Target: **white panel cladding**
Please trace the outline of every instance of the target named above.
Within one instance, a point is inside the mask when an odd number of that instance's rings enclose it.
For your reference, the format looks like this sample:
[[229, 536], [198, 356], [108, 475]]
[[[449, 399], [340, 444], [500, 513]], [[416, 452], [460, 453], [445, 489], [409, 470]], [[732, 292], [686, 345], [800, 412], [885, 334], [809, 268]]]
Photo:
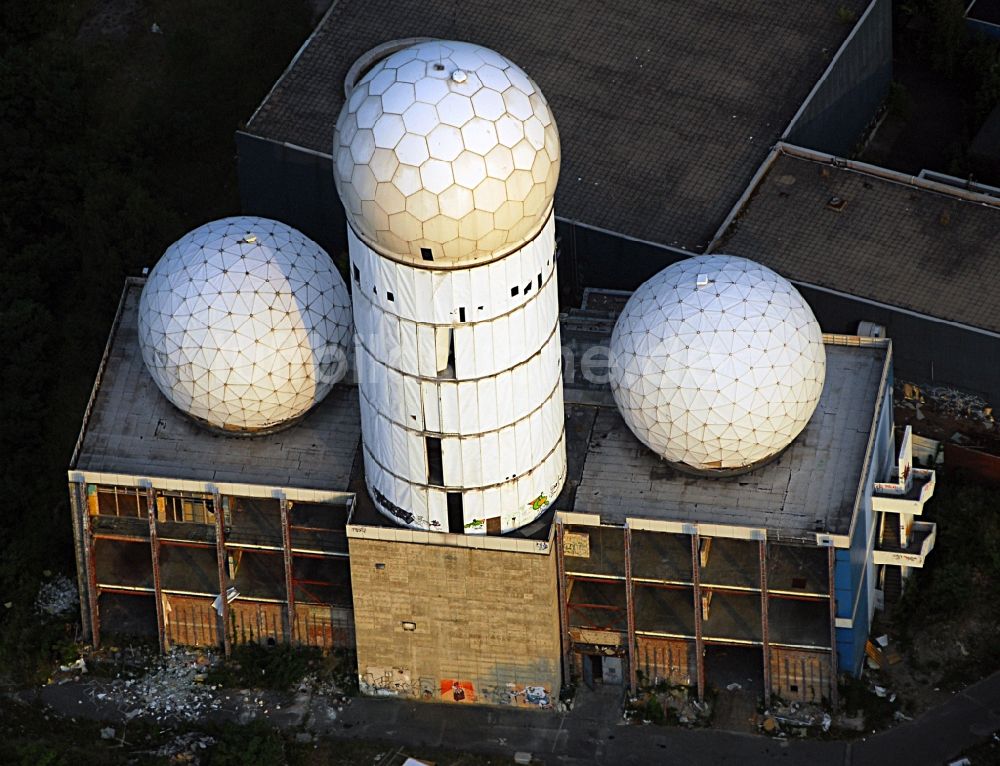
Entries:
[[531, 301], [492, 321], [440, 326], [413, 323], [384, 312], [357, 294], [354, 300], [358, 342], [363, 350], [382, 363], [409, 375], [436, 378], [444, 375], [442, 359], [446, 361], [449, 337], [446, 331], [451, 330], [455, 366], [453, 372], [456, 379], [480, 378], [496, 374], [522, 363], [551, 342], [558, 330], [558, 287], [555, 279], [550, 279]]
[[396, 477], [418, 484], [433, 484], [429, 472], [426, 442], [428, 436], [440, 439], [443, 464], [443, 485], [452, 488], [473, 488], [511, 481], [530, 471], [532, 466], [543, 460], [562, 438], [564, 427], [564, 412], [561, 386], [557, 385], [541, 405], [514, 422], [498, 429], [470, 434], [442, 434], [410, 428], [390, 418], [362, 394], [360, 401], [362, 429], [366, 448], [380, 465]]
[[408, 482], [393, 475], [383, 468], [365, 446], [364, 452], [365, 470], [369, 492], [380, 509], [399, 523], [412, 528], [459, 533], [486, 533], [486, 519], [499, 518], [501, 532], [508, 532], [532, 522], [542, 514], [563, 488], [566, 470], [564, 438], [560, 432], [559, 443], [527, 473], [512, 480], [490, 486], [461, 489], [463, 504], [463, 529], [450, 529], [448, 525], [447, 494], [457, 490]]
[[435, 271], [393, 261], [380, 255], [369, 247], [348, 227], [349, 250], [354, 284], [355, 300], [359, 293], [388, 313], [410, 321], [432, 324], [451, 324], [460, 322], [459, 308], [465, 308], [465, 322], [476, 322], [494, 319], [530, 301], [539, 290], [539, 275], [543, 286], [555, 273], [555, 234], [554, 217], [550, 217], [537, 238], [500, 260], [487, 265], [451, 271]]
[[558, 330], [536, 354], [516, 367], [493, 376], [466, 380], [426, 379], [401, 373], [378, 362], [360, 345], [357, 350], [356, 358], [362, 395], [370, 400], [384, 416], [409, 428], [445, 433], [466, 434], [502, 427], [526, 416], [560, 384], [562, 358]]

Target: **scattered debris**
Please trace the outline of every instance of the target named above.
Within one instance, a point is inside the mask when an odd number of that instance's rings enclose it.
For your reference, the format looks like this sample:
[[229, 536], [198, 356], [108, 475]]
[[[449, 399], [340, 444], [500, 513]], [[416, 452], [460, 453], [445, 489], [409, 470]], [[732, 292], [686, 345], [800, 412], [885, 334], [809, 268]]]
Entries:
[[78, 671], [83, 674], [87, 674], [88, 669], [84, 658], [82, 656], [72, 663], [67, 665], [59, 665], [59, 671], [66, 673], [74, 672]]
[[116, 731], [114, 727], [109, 726], [100, 729], [100, 735], [102, 739], [107, 740], [111, 740], [115, 739], [116, 735]]
[[726, 686], [727, 691], [735, 691], [742, 690], [742, 685], [736, 682], [732, 682]]
[[876, 638], [875, 641], [879, 647], [883, 648], [883, 649], [887, 647], [889, 643], [889, 639], [887, 635], [883, 635]]
[[531, 753], [522, 751], [517, 751], [514, 756], [514, 760], [515, 764], [524, 765], [530, 764], [532, 761], [532, 757]]
[[179, 735], [153, 752], [152, 755], [168, 759], [169, 763], [176, 764], [189, 764], [193, 766], [198, 766], [201, 762], [201, 757], [216, 741], [214, 737], [197, 732], [191, 732]]
[[151, 26], [150, 31], [154, 34], [163, 34], [162, 29], [159, 24], [154, 21]]
[[40, 612], [55, 617], [65, 615], [78, 608], [79, 604], [77, 588], [71, 580], [63, 575], [58, 575], [41, 585], [35, 600], [36, 609]]
[[157, 660], [157, 664], [146, 674], [137, 678], [116, 678], [99, 693], [96, 687], [92, 690], [92, 698], [117, 706], [127, 720], [140, 716], [154, 718], [158, 721], [199, 721], [207, 712], [221, 708], [213, 686], [204, 683], [207, 670], [216, 661], [213, 654], [176, 649], [169, 654]]

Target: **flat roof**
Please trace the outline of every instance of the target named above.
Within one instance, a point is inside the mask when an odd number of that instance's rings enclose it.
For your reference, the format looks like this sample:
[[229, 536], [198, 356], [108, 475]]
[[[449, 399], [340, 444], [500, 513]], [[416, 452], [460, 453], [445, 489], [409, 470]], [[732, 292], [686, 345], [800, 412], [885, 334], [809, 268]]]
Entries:
[[815, 539], [816, 533], [848, 534], [865, 465], [865, 459], [879, 393], [887, 346], [844, 346], [827, 344], [827, 379], [817, 410], [803, 432], [777, 460], [750, 473], [726, 478], [705, 478], [679, 473], [638, 441], [614, 407], [599, 407], [574, 511], [599, 515], [602, 523], [623, 524], [628, 517], [705, 524], [723, 524], [765, 529], [781, 538]]
[[340, 383], [298, 423], [280, 432], [252, 437], [227, 436], [205, 429], [175, 408], [157, 388], [143, 362], [137, 334], [137, 311], [143, 280], [129, 280], [109, 343], [104, 369], [92, 399], [92, 407], [82, 431], [78, 454], [71, 470], [222, 483], [235, 483], [341, 491], [347, 488], [354, 459], [360, 440], [360, 420], [357, 387]]
[[[862, 477], [889, 348], [888, 344], [860, 345], [848, 336], [826, 336], [827, 378], [817, 409], [803, 432], [777, 460], [747, 474], [725, 478], [698, 477], [678, 472], [649, 450], [630, 431], [608, 395], [598, 400], [592, 394], [593, 384], [567, 381], [566, 402], [594, 401], [596, 414], [590, 433], [585, 464], [577, 477], [570, 471], [569, 478], [579, 482], [572, 511], [598, 515], [602, 523], [620, 525], [629, 517], [685, 523], [722, 524], [765, 529], [780, 539], [815, 540], [816, 533], [848, 534]], [[588, 341], [601, 334], [597, 312], [580, 312]], [[572, 344], [576, 335], [574, 323], [564, 320], [562, 327], [564, 343]], [[610, 310], [604, 323], [609, 338], [615, 311]]]
[[[889, 345], [844, 345], [827, 339], [827, 381], [814, 417], [793, 445], [776, 461], [749, 474], [723, 479], [701, 478], [678, 473], [643, 446], [628, 429], [614, 405], [597, 355], [585, 376], [580, 361], [587, 349], [606, 348], [622, 296], [615, 298], [604, 310], [578, 309], [561, 318], [562, 339], [574, 358], [573, 373], [566, 365], [565, 388], [568, 468], [566, 486], [548, 513], [512, 536], [547, 540], [554, 510], [597, 514], [603, 523], [621, 525], [627, 517], [763, 528], [783, 539], [814, 540], [817, 532], [845, 534], [849, 531]], [[137, 337], [137, 310], [142, 280], [131, 280], [126, 289], [72, 470], [144, 477], [353, 492], [357, 494], [352, 524], [394, 527], [371, 503], [364, 488], [357, 387], [341, 383], [298, 423], [277, 433], [252, 437], [225, 436], [200, 426], [171, 405], [154, 384], [143, 363]]]
[[[721, 4], [714, 0], [692, 0], [667, 5], [657, 0], [627, 2], [510, 0], [501, 6], [480, 0], [457, 7], [451, 0], [337, 0], [246, 126], [245, 133], [330, 155], [334, 124], [344, 99], [343, 82], [348, 69], [366, 51], [389, 40], [424, 36], [467, 40], [492, 47], [523, 67], [538, 83], [551, 104], [560, 129], [564, 162], [555, 205], [558, 216], [632, 237], [701, 252], [774, 143], [779, 138], [851, 29], [827, 0], [780, 0]], [[839, 5], [857, 17], [865, 7], [863, 0], [846, 0]]]
[[858, 163], [851, 163], [791, 147], [778, 148], [772, 163], [712, 250], [744, 256], [767, 265], [793, 281], [819, 286], [937, 318], [1000, 333], [1000, 301], [975, 297], [1000, 269], [1000, 200]]

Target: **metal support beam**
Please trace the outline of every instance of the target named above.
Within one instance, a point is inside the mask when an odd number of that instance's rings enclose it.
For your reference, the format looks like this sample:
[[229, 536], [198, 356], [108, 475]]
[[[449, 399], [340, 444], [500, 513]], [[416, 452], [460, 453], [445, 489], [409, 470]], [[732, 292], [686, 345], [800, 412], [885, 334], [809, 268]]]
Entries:
[[696, 532], [691, 535], [691, 551], [695, 636], [696, 671], [697, 675], [697, 691], [699, 701], [704, 700], [705, 688], [704, 657], [704, 647], [702, 635], [702, 613], [700, 575], [700, 535]]
[[770, 652], [768, 606], [768, 591], [766, 545], [766, 540], [761, 539], [759, 543], [759, 556], [761, 599], [763, 674], [764, 705], [769, 707], [771, 698]]
[[838, 656], [836, 634], [836, 610], [835, 581], [836, 549], [832, 545], [828, 549], [828, 565], [830, 598], [829, 599], [831, 654], [830, 662], [831, 684], [831, 703], [834, 711], [839, 710], [839, 687]]
[[567, 585], [564, 551], [564, 524], [557, 518], [555, 526], [555, 534], [558, 596], [559, 600], [560, 629], [562, 664], [562, 685], [568, 684], [570, 680], [570, 644], [568, 606], [569, 593]]
[[214, 493], [213, 498], [216, 533], [216, 550], [219, 588], [221, 605], [222, 641], [225, 656], [229, 656], [232, 650], [229, 632], [229, 611], [227, 594], [228, 588], [228, 578], [226, 572], [226, 558], [224, 512], [220, 493]]
[[632, 578], [631, 543], [631, 530], [627, 525], [624, 531], [625, 578], [626, 592], [628, 657], [629, 669], [629, 692], [634, 696], [637, 690], [636, 644], [635, 629], [634, 596]]
[[162, 654], [168, 651], [168, 643], [166, 633], [166, 623], [161, 582], [160, 561], [160, 546], [157, 528], [157, 513], [155, 492], [152, 487], [146, 488], [147, 512], [150, 534], [150, 542], [154, 593], [160, 650]]
[[291, 643], [296, 643], [295, 628], [295, 607], [294, 586], [292, 572], [292, 559], [289, 514], [289, 503], [285, 497], [281, 497], [279, 502], [282, 531], [283, 555], [284, 572], [286, 592], [286, 619], [287, 623], [285, 633]]

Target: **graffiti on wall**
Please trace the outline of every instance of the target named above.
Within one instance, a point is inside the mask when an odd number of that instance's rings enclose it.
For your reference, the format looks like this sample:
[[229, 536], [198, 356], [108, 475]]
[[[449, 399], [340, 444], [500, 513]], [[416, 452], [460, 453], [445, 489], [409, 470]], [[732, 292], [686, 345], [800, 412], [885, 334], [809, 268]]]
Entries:
[[571, 557], [575, 557], [590, 558], [589, 534], [584, 533], [566, 532], [563, 539], [563, 545], [564, 555]]
[[366, 672], [359, 675], [359, 687], [363, 694], [374, 696], [414, 696], [414, 691], [409, 672], [406, 668], [391, 667], [387, 668], [368, 667]]
[[492, 704], [525, 707], [551, 708], [552, 704], [550, 690], [543, 686], [508, 683], [484, 689], [484, 701]]
[[450, 679], [445, 679], [440, 681], [440, 696], [442, 700], [451, 702], [468, 703], [473, 703], [477, 701], [474, 684], [470, 681], [466, 681]]

